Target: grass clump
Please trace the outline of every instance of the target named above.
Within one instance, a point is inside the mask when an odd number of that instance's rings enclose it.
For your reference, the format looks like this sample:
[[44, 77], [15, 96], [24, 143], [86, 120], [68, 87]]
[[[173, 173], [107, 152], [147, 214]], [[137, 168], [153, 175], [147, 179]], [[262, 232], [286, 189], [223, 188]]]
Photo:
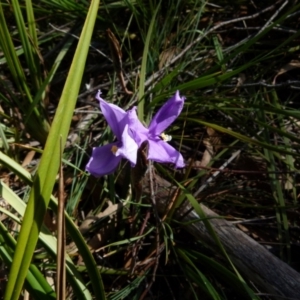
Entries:
[[[9, 278], [2, 283], [2, 299], [17, 299], [28, 292], [32, 298], [105, 299], [185, 298], [202, 299], [269, 299], [283, 294], [261, 284], [250, 274], [244, 274], [243, 264], [237, 264], [211, 219], [225, 220], [249, 236], [293, 269], [299, 270], [298, 245], [299, 222], [298, 183], [299, 151], [299, 35], [299, 2], [267, 1], [257, 4], [247, 1], [218, 1], [214, 3], [202, 1], [104, 1], [70, 1], [15, 1], [0, 4], [1, 115], [0, 128], [1, 195], [2, 199], [0, 230], [2, 273]], [[84, 170], [93, 148], [113, 142], [114, 138], [94, 98], [100, 88], [105, 100], [127, 110], [137, 105], [139, 118], [146, 124], [170, 96], [177, 90], [187, 98], [183, 111], [166, 133], [174, 138], [169, 143], [183, 154], [187, 167], [176, 171], [171, 166], [156, 163], [134, 183], [130, 178], [130, 166], [125, 162], [112, 174], [96, 179]], [[188, 228], [199, 222], [208, 234], [198, 237]], [[64, 230], [64, 221], [66, 228], [65, 242], [56, 247], [57, 233]], [[58, 207], [65, 208], [64, 217], [57, 222]], [[111, 48], [107, 34], [109, 28], [115, 40]], [[192, 211], [199, 220], [187, 219]], [[206, 209], [214, 211], [217, 215], [211, 218]]]

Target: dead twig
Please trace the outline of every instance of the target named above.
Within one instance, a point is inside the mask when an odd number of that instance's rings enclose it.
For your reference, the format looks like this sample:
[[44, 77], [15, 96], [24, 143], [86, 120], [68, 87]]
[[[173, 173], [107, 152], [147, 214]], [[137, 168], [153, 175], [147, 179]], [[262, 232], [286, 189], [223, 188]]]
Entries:
[[122, 53], [120, 45], [117, 39], [113, 33], [110, 29], [107, 29], [106, 31], [111, 51], [113, 61], [114, 65], [116, 71], [122, 87], [124, 91], [127, 95], [131, 95], [134, 93], [133, 92], [128, 90], [126, 86], [125, 80], [123, 75], [122, 60]]
[[289, 1], [285, 1], [278, 10], [276, 10], [274, 14], [272, 16], [259, 31], [256, 35], [257, 36], [266, 29], [269, 25], [275, 18], [283, 8], [287, 5]]
[[60, 138], [60, 152], [61, 158], [60, 158], [59, 181], [58, 205], [57, 220], [57, 278], [56, 287], [57, 299], [66, 299], [66, 271], [65, 264], [66, 258], [65, 260], [66, 237], [65, 226], [64, 209], [65, 205], [64, 196], [64, 179], [63, 175], [62, 156], [63, 151], [62, 148], [62, 143]]

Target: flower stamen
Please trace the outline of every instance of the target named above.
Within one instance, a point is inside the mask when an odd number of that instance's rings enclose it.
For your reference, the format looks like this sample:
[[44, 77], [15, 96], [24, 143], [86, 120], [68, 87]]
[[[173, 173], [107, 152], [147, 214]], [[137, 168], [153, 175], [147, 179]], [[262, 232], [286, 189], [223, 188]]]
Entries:
[[160, 136], [160, 137], [163, 141], [168, 142], [172, 140], [172, 136], [170, 135], [168, 135], [164, 133], [163, 132]]
[[116, 155], [117, 152], [119, 148], [115, 145], [113, 145], [111, 149], [111, 150], [114, 155]]

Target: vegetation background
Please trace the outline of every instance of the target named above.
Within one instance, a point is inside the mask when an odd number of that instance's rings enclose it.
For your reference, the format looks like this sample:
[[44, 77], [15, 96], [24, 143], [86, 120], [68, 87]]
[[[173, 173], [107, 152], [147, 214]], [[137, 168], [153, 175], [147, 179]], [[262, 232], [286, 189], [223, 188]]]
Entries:
[[[48, 0], [2, 1], [0, 5], [0, 113], [1, 213], [0, 220], [1, 298], [8, 299], [277, 299], [264, 286], [256, 286], [252, 278], [234, 267], [222, 244], [213, 251], [201, 237], [196, 237], [187, 230], [187, 224], [176, 218], [175, 209], [190, 202], [213, 237], [215, 233], [198, 203], [202, 203], [245, 233], [295, 270], [300, 270], [299, 249], [299, 137], [300, 115], [299, 111], [300, 73], [299, 43], [300, 1], [236, 1], [226, 0], [204, 1], [148, 1]], [[94, 97], [100, 88], [104, 99], [125, 109], [137, 105], [140, 118], [147, 124], [159, 107], [177, 90], [187, 98], [182, 114], [167, 132], [173, 138], [170, 143], [182, 153], [187, 163], [186, 169], [174, 171], [173, 166], [153, 164], [154, 175], [171, 183], [176, 190], [163, 198], [169, 204], [167, 211], [158, 217], [156, 204], [161, 200], [142, 189], [140, 200], [134, 185], [130, 186], [130, 171], [124, 163], [114, 174], [97, 179], [86, 173], [84, 169], [93, 148], [113, 141], [114, 137], [101, 113]]]

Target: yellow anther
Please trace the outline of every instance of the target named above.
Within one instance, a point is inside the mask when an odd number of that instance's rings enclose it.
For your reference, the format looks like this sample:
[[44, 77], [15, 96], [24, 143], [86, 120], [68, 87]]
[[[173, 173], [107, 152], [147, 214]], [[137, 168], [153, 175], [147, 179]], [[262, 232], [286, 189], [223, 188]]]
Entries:
[[159, 136], [161, 137], [163, 141], [168, 142], [172, 140], [172, 136], [168, 135], [164, 133], [163, 133]]
[[112, 153], [115, 154], [116, 154], [117, 150], [118, 152], [118, 147], [115, 145], [113, 145], [111, 149]]

